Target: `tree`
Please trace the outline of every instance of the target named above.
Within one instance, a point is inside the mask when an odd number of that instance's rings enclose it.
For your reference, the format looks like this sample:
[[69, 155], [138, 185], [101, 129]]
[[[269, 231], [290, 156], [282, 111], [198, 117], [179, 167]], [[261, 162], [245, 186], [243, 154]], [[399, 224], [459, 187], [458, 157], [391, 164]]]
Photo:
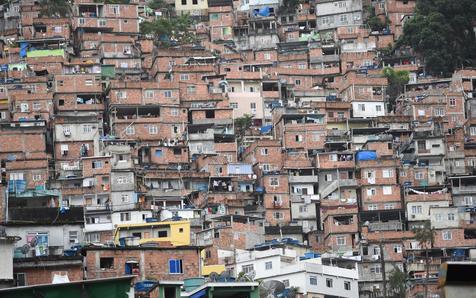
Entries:
[[172, 45], [185, 44], [194, 42], [196, 38], [194, 33], [189, 30], [192, 24], [192, 21], [188, 14], [184, 14], [179, 16], [168, 18], [160, 18], [153, 21], [145, 21], [140, 24], [140, 30], [142, 34], [149, 34], [153, 36], [155, 41], [157, 45], [161, 45], [166, 47]]
[[252, 115], [246, 114], [242, 117], [236, 118], [234, 123], [235, 129], [235, 134], [237, 138], [238, 144], [241, 144], [246, 133], [251, 127], [252, 125]]
[[40, 0], [39, 4], [40, 8], [40, 16], [45, 17], [68, 17], [72, 15], [72, 9], [69, 1], [63, 0]]
[[387, 16], [384, 23], [380, 17], [376, 15], [374, 6], [369, 6], [368, 9], [368, 13], [369, 15], [367, 19], [367, 23], [371, 29], [371, 31], [383, 31], [383, 29], [387, 28], [387, 25], [390, 21]]
[[425, 262], [426, 272], [424, 288], [425, 288], [425, 296], [423, 297], [428, 297], [428, 291], [429, 269], [429, 255], [428, 257], [429, 248], [432, 248], [434, 244], [435, 230], [431, 226], [430, 221], [426, 221], [423, 227], [414, 229], [413, 231], [415, 235], [415, 240], [417, 240], [422, 248], [424, 248], [425, 252]]
[[389, 97], [389, 111], [393, 111], [395, 107], [396, 98], [404, 91], [404, 87], [409, 81], [409, 71], [397, 70], [397, 71], [390, 67], [386, 67], [383, 71], [384, 76], [388, 79], [388, 83], [387, 94]]
[[416, 6], [415, 14], [413, 18], [406, 22], [404, 26], [403, 34], [397, 42], [397, 46], [410, 46], [418, 53], [422, 56], [427, 72], [433, 75], [440, 76], [449, 76], [457, 68], [476, 65], [476, 38], [473, 28], [474, 15], [476, 14], [476, 2], [473, 0], [460, 0], [456, 1], [452, 0], [418, 0]]
[[390, 290], [395, 294], [395, 297], [403, 298], [405, 297], [406, 287], [407, 276], [406, 273], [399, 269], [398, 267], [394, 266], [394, 268], [390, 274], [389, 279]]

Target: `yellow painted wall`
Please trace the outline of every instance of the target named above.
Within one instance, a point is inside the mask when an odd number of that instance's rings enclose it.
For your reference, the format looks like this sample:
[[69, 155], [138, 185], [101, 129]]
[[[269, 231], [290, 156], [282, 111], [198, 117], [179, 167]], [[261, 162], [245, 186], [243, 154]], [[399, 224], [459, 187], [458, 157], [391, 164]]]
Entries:
[[225, 265], [205, 265], [207, 266], [202, 266], [202, 274], [203, 276], [207, 276], [211, 274], [209, 273], [215, 272], [219, 274], [225, 271]]
[[170, 241], [173, 246], [186, 246], [191, 244], [190, 233], [190, 221], [168, 221], [166, 222], [162, 222], [139, 224], [126, 224], [118, 225], [115, 231], [114, 236], [114, 241], [116, 245], [119, 245], [120, 231], [125, 230], [129, 230], [131, 237], [133, 232], [146, 230], [150, 231], [150, 235], [153, 236], [157, 235], [157, 230], [162, 228], [165, 226], [169, 226], [169, 230], [168, 237], [162, 237], [160, 238], [156, 237], [144, 238], [140, 239], [140, 244], [152, 242], [165, 242]]

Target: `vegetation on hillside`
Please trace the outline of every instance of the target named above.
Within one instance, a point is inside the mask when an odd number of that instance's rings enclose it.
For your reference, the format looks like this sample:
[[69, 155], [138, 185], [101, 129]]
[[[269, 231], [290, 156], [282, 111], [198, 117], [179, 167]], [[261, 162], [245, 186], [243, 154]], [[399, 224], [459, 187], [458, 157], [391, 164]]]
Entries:
[[448, 76], [457, 68], [472, 66], [476, 66], [476, 35], [473, 28], [476, 12], [476, 1], [472, 0], [417, 0], [415, 13], [414, 17], [406, 22], [404, 28], [404, 33], [398, 41], [396, 46], [410, 46], [420, 54], [422, 55], [428, 73], [433, 75]]

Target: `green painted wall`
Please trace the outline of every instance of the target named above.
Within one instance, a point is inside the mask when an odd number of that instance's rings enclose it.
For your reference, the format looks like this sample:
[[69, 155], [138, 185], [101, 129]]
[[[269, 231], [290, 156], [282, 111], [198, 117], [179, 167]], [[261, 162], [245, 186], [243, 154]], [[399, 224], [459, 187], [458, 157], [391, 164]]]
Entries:
[[126, 293], [131, 289], [130, 280], [123, 280], [121, 281], [108, 281], [93, 283], [88, 283], [84, 284], [84, 290], [82, 284], [61, 284], [53, 286], [39, 288], [31, 287], [23, 289], [13, 289], [10, 291], [0, 292], [0, 298], [34, 298], [38, 297], [51, 298], [81, 298], [85, 297], [94, 298], [124, 298], [128, 297]]
[[28, 51], [27, 53], [27, 57], [39, 57], [56, 56], [60, 56], [64, 57], [65, 53], [64, 49], [56, 49], [54, 50], [40, 50]]

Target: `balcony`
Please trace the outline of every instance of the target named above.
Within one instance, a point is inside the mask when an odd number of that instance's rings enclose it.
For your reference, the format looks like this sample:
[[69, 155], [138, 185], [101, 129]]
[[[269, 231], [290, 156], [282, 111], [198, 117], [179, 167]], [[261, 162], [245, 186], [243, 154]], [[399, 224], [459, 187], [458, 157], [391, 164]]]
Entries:
[[289, 183], [317, 183], [318, 181], [318, 176], [314, 176], [310, 175], [311, 176], [289, 176]]
[[84, 233], [96, 232], [105, 231], [112, 231], [114, 228], [112, 222], [109, 222], [105, 223], [99, 223], [85, 224], [84, 227]]
[[453, 187], [452, 190], [453, 195], [468, 194], [476, 193], [476, 186], [460, 186], [458, 187]]
[[399, 231], [403, 229], [403, 224], [400, 222], [375, 222], [373, 223], [369, 223], [368, 227], [370, 232], [379, 231]]
[[207, 140], [214, 140], [214, 132], [212, 131], [206, 131], [208, 132], [198, 133], [189, 133], [188, 138], [190, 141]]

